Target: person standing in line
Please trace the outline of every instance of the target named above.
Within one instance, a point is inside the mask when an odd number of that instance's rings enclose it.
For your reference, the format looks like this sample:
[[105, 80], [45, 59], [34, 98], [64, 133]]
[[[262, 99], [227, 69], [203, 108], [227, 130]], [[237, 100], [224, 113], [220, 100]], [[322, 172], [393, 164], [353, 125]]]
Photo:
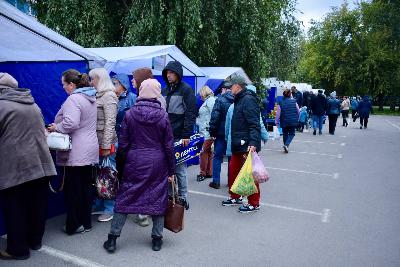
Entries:
[[95, 97], [96, 93], [95, 88], [89, 86], [89, 78], [87, 74], [71, 69], [64, 72], [61, 79], [64, 89], [69, 96], [65, 101], [56, 115], [54, 123], [46, 129], [50, 132], [58, 132], [67, 134], [71, 137], [72, 143], [72, 149], [69, 151], [57, 151], [56, 155], [57, 161], [57, 165], [64, 166], [64, 193], [67, 210], [66, 221], [63, 231], [70, 235], [77, 233], [88, 232], [92, 229], [91, 216], [92, 196], [91, 191], [93, 170], [93, 166], [99, 162], [99, 150], [98, 139], [96, 133], [97, 110]]
[[343, 126], [347, 127], [348, 125], [347, 119], [349, 114], [350, 105], [350, 101], [349, 101], [348, 97], [344, 96], [341, 105], [341, 109], [343, 121]]
[[[108, 157], [115, 165], [115, 154], [116, 150], [115, 145], [117, 141], [116, 128], [116, 121], [118, 109], [118, 98], [115, 92], [115, 88], [111, 79], [106, 69], [102, 68], [94, 68], [89, 73], [93, 87], [96, 89], [97, 119], [97, 133], [100, 150], [100, 165], [104, 159]], [[100, 214], [98, 218], [98, 222], [105, 222], [110, 221], [113, 217], [115, 200], [109, 200], [97, 198], [93, 210], [93, 214]]]
[[322, 135], [323, 122], [327, 106], [327, 102], [326, 98], [323, 94], [323, 90], [318, 90], [318, 95], [313, 97], [311, 103], [312, 117], [314, 132], [313, 130], [313, 135], [316, 135], [317, 126], [319, 130], [319, 135]]
[[119, 136], [121, 125], [126, 112], [127, 111], [135, 104], [137, 96], [130, 90], [130, 84], [128, 75], [120, 73], [113, 76], [112, 79], [115, 88], [115, 92], [118, 98], [118, 109], [116, 119], [116, 129], [117, 137]]
[[368, 122], [370, 113], [371, 113], [372, 109], [372, 105], [370, 101], [368, 96], [364, 96], [362, 101], [359, 102], [358, 109], [358, 113], [360, 117], [360, 129], [362, 129], [364, 125], [364, 130], [365, 129], [367, 129]]
[[207, 178], [212, 178], [212, 144], [214, 143], [214, 139], [210, 136], [209, 129], [209, 125], [211, 117], [211, 113], [213, 109], [216, 99], [212, 91], [207, 85], [201, 88], [199, 93], [203, 101], [204, 101], [199, 110], [199, 115], [196, 122], [199, 128], [199, 133], [204, 136], [205, 141], [204, 141], [201, 153], [200, 154], [200, 174], [196, 176], [199, 183]]
[[283, 134], [283, 148], [285, 153], [289, 153], [289, 146], [295, 135], [296, 128], [299, 123], [299, 107], [295, 99], [291, 98], [291, 93], [289, 89], [285, 89], [283, 93], [283, 100], [279, 104], [277, 109], [275, 121], [276, 125], [282, 128]]
[[[188, 146], [190, 141], [190, 137], [193, 133], [195, 123], [197, 115], [196, 98], [193, 90], [190, 85], [183, 81], [183, 68], [181, 63], [177, 61], [170, 61], [163, 70], [162, 73], [163, 78], [166, 83], [166, 86], [163, 90], [163, 94], [166, 99], [167, 111], [173, 131], [174, 141], [176, 142], [181, 141], [184, 146]], [[186, 207], [184, 208], [189, 209], [189, 203], [187, 199], [188, 191], [187, 168], [186, 162], [177, 165], [175, 174], [178, 182], [178, 193], [181, 203]]]
[[[139, 91], [141, 84], [144, 80], [151, 79], [153, 79], [152, 69], [145, 67], [134, 70], [132, 73], [133, 75], [132, 84], [135, 89], [136, 87], [137, 93], [138, 97], [139, 95]], [[166, 110], [166, 101], [164, 97], [162, 96], [160, 96], [157, 100], [160, 102], [163, 109]]]
[[[226, 154], [227, 146], [225, 131], [225, 123], [229, 106], [233, 103], [234, 97], [230, 90], [231, 84], [228, 80], [222, 84], [222, 92], [220, 96], [216, 99], [214, 107], [211, 114], [210, 124], [210, 135], [215, 138], [214, 145], [214, 151], [212, 165], [213, 174], [212, 172], [213, 181], [209, 183], [209, 187], [216, 189], [220, 189], [220, 180], [221, 166], [223, 162], [224, 155]], [[228, 156], [228, 164], [230, 160], [230, 156]]]
[[336, 91], [335, 91], [330, 94], [330, 97], [327, 103], [327, 110], [329, 122], [329, 134], [334, 135], [335, 130], [338, 116], [339, 116], [340, 112], [341, 103], [340, 102], [336, 97]]
[[174, 181], [175, 161], [172, 129], [166, 111], [162, 109], [161, 104], [157, 99], [161, 96], [161, 85], [156, 79], [147, 79], [141, 83], [139, 96], [136, 103], [126, 114], [123, 120], [120, 136], [120, 141], [117, 154], [117, 167], [121, 182], [116, 198], [115, 211], [107, 241], [103, 245], [105, 250], [111, 253], [116, 251], [116, 240], [120, 235], [126, 221], [128, 214], [146, 214], [152, 217], [153, 225], [151, 234], [153, 251], [161, 251], [163, 240], [164, 217], [166, 213], [168, 202], [168, 181]]
[[0, 251], [0, 260], [24, 260], [30, 258], [30, 250], [36, 250], [41, 249], [47, 212], [48, 185], [49, 177], [57, 174], [55, 167], [46, 142], [45, 127], [40, 109], [36, 104], [29, 89], [18, 88], [18, 83], [9, 73], [0, 73], [0, 174], [0, 195], [5, 226], [7, 230], [7, 248]]
[[[238, 76], [231, 79], [232, 86], [231, 89], [234, 96], [235, 96], [233, 114], [231, 124], [231, 131], [232, 141], [231, 139], [232, 155], [229, 169], [228, 186], [231, 188], [246, 159], [248, 152], [257, 152], [261, 150], [260, 110], [256, 93], [250, 90], [246, 89], [246, 81], [241, 77]], [[230, 195], [230, 198], [222, 202], [222, 206], [228, 206], [241, 205], [238, 211], [242, 213], [247, 213], [257, 211], [259, 210], [260, 190], [258, 183], [256, 184], [258, 192], [252, 195], [248, 196], [248, 204], [243, 204], [241, 196], [229, 191]]]

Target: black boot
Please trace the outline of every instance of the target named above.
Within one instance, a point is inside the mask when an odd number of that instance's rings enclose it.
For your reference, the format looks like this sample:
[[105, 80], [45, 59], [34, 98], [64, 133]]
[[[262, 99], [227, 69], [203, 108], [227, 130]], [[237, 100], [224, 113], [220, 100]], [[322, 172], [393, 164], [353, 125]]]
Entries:
[[163, 241], [162, 242], [162, 237], [160, 237], [152, 236], [152, 250], [155, 251], [159, 251], [161, 250]]
[[115, 252], [116, 248], [116, 240], [118, 237], [117, 235], [109, 234], [108, 235], [108, 240], [104, 242], [103, 246], [105, 250], [106, 250], [110, 253], [111, 253]]

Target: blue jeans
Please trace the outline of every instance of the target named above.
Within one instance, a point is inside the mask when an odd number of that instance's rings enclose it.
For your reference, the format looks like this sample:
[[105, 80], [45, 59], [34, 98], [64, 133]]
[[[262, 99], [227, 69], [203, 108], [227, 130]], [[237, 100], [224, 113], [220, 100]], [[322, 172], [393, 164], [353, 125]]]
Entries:
[[[114, 210], [115, 200], [108, 200], [97, 198], [96, 198], [94, 206], [93, 205], [92, 210], [97, 211], [102, 211], [106, 214], [113, 214], [114, 212]], [[115, 167], [116, 165], [116, 153], [115, 153], [111, 155], [110, 154], [109, 158], [111, 162]], [[100, 156], [100, 160], [99, 164], [101, 164], [103, 159], [105, 158], [101, 157]]]
[[285, 146], [289, 146], [295, 135], [295, 126], [287, 126], [282, 128], [283, 132], [283, 142]]
[[315, 131], [317, 127], [318, 124], [319, 132], [322, 132], [323, 123], [324, 115], [313, 115], [313, 127]]
[[[185, 161], [184, 163], [183, 163], [176, 165], [175, 174], [177, 182], [178, 188], [178, 196], [181, 198], [186, 200], [187, 199], [188, 189], [187, 170], [187, 165]], [[170, 185], [169, 187], [169, 192], [170, 196], [172, 193], [172, 189]]]
[[213, 163], [213, 171], [212, 175], [214, 184], [215, 183], [220, 184], [220, 180], [221, 166], [223, 162], [223, 158], [226, 153], [227, 143], [224, 137], [217, 137], [214, 142], [214, 146]]

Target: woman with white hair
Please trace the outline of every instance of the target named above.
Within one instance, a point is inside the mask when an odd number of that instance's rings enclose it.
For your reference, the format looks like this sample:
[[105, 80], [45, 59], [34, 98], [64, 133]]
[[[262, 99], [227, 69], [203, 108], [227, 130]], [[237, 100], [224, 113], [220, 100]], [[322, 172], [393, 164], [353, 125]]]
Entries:
[[204, 136], [205, 141], [204, 141], [201, 153], [200, 154], [200, 174], [196, 176], [198, 182], [202, 181], [206, 178], [212, 178], [212, 146], [214, 139], [210, 136], [209, 129], [209, 125], [211, 117], [211, 113], [213, 109], [216, 99], [211, 89], [207, 86], [203, 86], [199, 93], [201, 97], [204, 102], [201, 106], [199, 110], [199, 114], [197, 118], [196, 123], [199, 128], [199, 133]]
[[[111, 161], [115, 163], [115, 144], [117, 141], [117, 137], [115, 128], [116, 126], [116, 119], [118, 107], [118, 98], [115, 92], [115, 88], [111, 79], [106, 69], [102, 68], [94, 68], [89, 73], [92, 85], [96, 89], [97, 119], [97, 134], [100, 150], [100, 164], [105, 157], [110, 157]], [[115, 200], [109, 200], [97, 199], [92, 214], [100, 214], [97, 221], [104, 222], [109, 221], [113, 218], [114, 206]]]

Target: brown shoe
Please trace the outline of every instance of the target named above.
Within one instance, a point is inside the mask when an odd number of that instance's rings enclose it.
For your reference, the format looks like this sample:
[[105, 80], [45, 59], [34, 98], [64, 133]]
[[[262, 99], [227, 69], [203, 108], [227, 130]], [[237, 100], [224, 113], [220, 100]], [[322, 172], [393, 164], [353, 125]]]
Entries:
[[25, 260], [29, 258], [30, 256], [29, 254], [24, 256], [15, 256], [8, 253], [7, 251], [1, 250], [0, 253], [0, 259], [3, 260]]

